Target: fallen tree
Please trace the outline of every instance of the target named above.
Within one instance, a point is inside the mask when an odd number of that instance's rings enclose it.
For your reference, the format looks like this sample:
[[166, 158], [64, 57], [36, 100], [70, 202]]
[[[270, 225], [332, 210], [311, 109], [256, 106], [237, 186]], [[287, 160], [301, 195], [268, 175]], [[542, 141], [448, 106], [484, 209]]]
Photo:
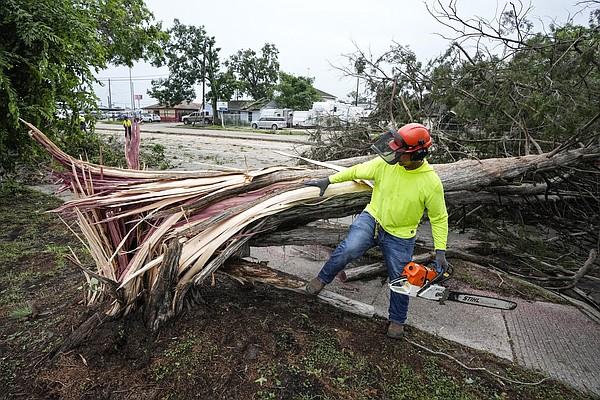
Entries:
[[[263, 238], [274, 243], [275, 232], [293, 229], [319, 219], [347, 216], [361, 211], [370, 199], [370, 186], [363, 182], [347, 182], [330, 186], [323, 197], [318, 197], [318, 188], [303, 186], [304, 179], [329, 175], [331, 170], [276, 166], [252, 171], [169, 171], [165, 172], [126, 170], [91, 164], [65, 154], [34, 126], [26, 123], [33, 138], [48, 150], [65, 169], [56, 175], [79, 197], [62, 205], [57, 211], [74, 215], [81, 231], [80, 239], [89, 250], [95, 262], [95, 271], [80, 265], [88, 280], [99, 280], [99, 291], [88, 299], [93, 303], [108, 297], [113, 299], [106, 314], [112, 316], [126, 315], [139, 308], [143, 308], [150, 327], [155, 330], [172, 316], [177, 315], [194, 295], [191, 289], [213, 275], [229, 259], [251, 241], [256, 244]], [[600, 147], [589, 146], [560, 152], [551, 156], [544, 154], [510, 158], [478, 160], [462, 160], [451, 164], [433, 165], [443, 182], [449, 205], [476, 205], [484, 203], [529, 198], [547, 202], [561, 198], [595, 199], [593, 193], [552, 189], [565, 179], [564, 169], [593, 165], [600, 158]], [[529, 175], [543, 176], [543, 185], [523, 183]], [[239, 279], [245, 269], [237, 268], [236, 272]], [[312, 241], [321, 241], [319, 237], [312, 237]], [[344, 168], [331, 165], [334, 169]]]

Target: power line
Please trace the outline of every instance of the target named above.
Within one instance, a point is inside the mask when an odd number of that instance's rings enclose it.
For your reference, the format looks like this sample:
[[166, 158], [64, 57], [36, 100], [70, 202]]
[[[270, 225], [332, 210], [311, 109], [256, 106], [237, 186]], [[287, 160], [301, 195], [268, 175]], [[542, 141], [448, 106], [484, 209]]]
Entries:
[[[161, 77], [165, 77], [169, 75], [167, 74], [152, 74], [148, 75], [132, 75], [132, 78], [144, 78]], [[114, 77], [99, 77], [96, 79], [125, 79], [129, 80], [129, 76], [118, 76]]]
[[[129, 78], [97, 78], [97, 81], [106, 82], [110, 81], [113, 82], [129, 82], [130, 80]], [[131, 80], [134, 81], [150, 81], [155, 79], [157, 78], [164, 77], [167, 75], [163, 76], [162, 76], [154, 78], [132, 78]]]

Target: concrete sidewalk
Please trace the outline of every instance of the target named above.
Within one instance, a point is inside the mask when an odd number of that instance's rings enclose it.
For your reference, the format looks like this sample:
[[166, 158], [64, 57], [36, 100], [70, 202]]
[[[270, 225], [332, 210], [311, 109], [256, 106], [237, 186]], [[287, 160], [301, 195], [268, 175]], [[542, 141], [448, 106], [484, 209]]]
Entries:
[[[488, 352], [530, 369], [536, 370], [547, 376], [558, 380], [585, 392], [600, 396], [600, 325], [587, 317], [573, 306], [542, 302], [511, 299], [519, 304], [515, 310], [503, 311], [452, 302], [443, 305], [423, 299], [411, 298], [407, 324], [441, 337], [475, 349]], [[287, 246], [283, 247], [252, 248], [252, 256], [262, 260], [269, 260], [269, 266], [306, 279], [315, 277], [329, 254], [316, 248], [307, 255], [306, 248]], [[339, 283], [336, 279], [327, 289], [353, 299], [373, 306], [376, 315], [386, 318], [389, 299], [389, 290], [386, 283], [382, 284], [379, 278], [364, 282]], [[485, 295], [495, 295], [486, 291], [468, 290], [474, 293]]]

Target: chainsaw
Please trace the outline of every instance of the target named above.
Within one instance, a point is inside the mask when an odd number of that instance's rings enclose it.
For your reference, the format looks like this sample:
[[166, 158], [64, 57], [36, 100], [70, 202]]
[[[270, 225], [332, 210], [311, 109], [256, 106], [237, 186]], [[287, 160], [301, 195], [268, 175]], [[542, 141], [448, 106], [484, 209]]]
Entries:
[[441, 305], [446, 301], [451, 301], [486, 307], [505, 310], [512, 310], [516, 308], [517, 304], [511, 301], [497, 298], [453, 291], [446, 287], [441, 285], [442, 282], [447, 280], [451, 277], [452, 271], [451, 267], [444, 271], [437, 270], [435, 262], [425, 265], [417, 263], [411, 261], [404, 267], [402, 275], [389, 283], [390, 290], [403, 295], [414, 297], [418, 297], [435, 301], [439, 301]]

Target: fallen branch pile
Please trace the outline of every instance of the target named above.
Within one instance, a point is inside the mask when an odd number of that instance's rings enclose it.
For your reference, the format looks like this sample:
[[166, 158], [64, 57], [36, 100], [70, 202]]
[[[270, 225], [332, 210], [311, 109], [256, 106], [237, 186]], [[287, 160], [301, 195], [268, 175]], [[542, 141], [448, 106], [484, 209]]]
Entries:
[[[64, 204], [56, 211], [75, 214], [85, 244], [97, 265], [95, 272], [80, 264], [88, 281], [100, 282], [98, 288], [87, 298], [92, 304], [105, 295], [114, 299], [108, 314], [114, 316], [127, 314], [143, 305], [148, 319], [154, 329], [185, 306], [192, 286], [201, 284], [252, 239], [256, 242], [274, 232], [297, 227], [318, 219], [346, 216], [360, 211], [369, 200], [370, 185], [354, 182], [331, 185], [323, 198], [318, 197], [318, 188], [302, 186], [304, 179], [328, 175], [330, 170], [278, 166], [250, 171], [170, 171], [166, 172], [127, 170], [96, 165], [76, 159], [64, 153], [33, 125], [27, 123], [32, 137], [52, 154], [65, 170], [58, 173], [64, 184], [76, 194], [77, 198]], [[546, 187], [510, 183], [531, 172], [542, 173], [561, 167], [598, 160], [600, 151], [589, 147], [559, 153], [552, 157], [537, 155], [506, 159], [470, 160], [435, 166], [445, 186], [448, 203], [455, 204], [507, 201], [519, 201], [527, 196], [543, 201], [553, 200]], [[228, 273], [243, 280], [244, 268], [230, 268]], [[561, 196], [583, 196], [579, 193], [560, 193]], [[297, 290], [300, 282], [288, 284]]]

